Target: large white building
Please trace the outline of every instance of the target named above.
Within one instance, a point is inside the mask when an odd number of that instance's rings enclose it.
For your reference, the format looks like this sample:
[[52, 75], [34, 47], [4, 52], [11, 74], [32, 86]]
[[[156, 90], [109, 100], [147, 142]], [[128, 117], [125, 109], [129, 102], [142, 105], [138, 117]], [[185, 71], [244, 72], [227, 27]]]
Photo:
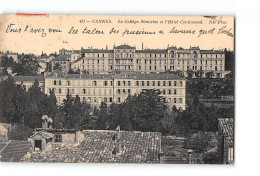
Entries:
[[[139, 50], [135, 47], [124, 44], [119, 46], [114, 46], [112, 50], [104, 49], [81, 49], [80, 53], [78, 52], [74, 52], [76, 55], [74, 60], [73, 58], [72, 68], [75, 70], [82, 70], [80, 71], [92, 74], [105, 74], [118, 72], [125, 71], [132, 71], [142, 73], [159, 73], [169, 71], [175, 71], [180, 70], [186, 73], [187, 70], [191, 70], [195, 72], [201, 70], [205, 73], [208, 72], [213, 72], [217, 76], [222, 77], [226, 74], [225, 67], [225, 54], [223, 50], [202, 50], [198, 47], [191, 47], [188, 49], [179, 48], [175, 47], [167, 47], [167, 49], [143, 49]], [[66, 53], [63, 49], [60, 53]]]
[[77, 94], [80, 97], [81, 101], [85, 101], [95, 106], [99, 106], [102, 102], [106, 102], [109, 106], [112, 102], [117, 103], [121, 103], [130, 95], [138, 94], [143, 90], [147, 89], [151, 89], [160, 90], [162, 98], [166, 101], [171, 108], [174, 104], [178, 109], [180, 108], [185, 109], [185, 93], [186, 83], [185, 79], [172, 74], [161, 73], [159, 74], [154, 73], [148, 74], [140, 74], [136, 73], [120, 74], [67, 74], [60, 72], [54, 72], [45, 77], [45, 93], [48, 94], [52, 90], [54, 90], [59, 105], [62, 104], [63, 99], [67, 99], [66, 98], [67, 93], [71, 94], [74, 98]]

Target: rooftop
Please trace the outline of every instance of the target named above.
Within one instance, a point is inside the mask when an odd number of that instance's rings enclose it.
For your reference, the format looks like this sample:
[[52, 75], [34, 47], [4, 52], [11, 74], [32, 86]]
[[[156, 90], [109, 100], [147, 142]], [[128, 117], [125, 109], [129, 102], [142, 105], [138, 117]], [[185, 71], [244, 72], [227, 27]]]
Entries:
[[161, 134], [156, 132], [120, 131], [120, 136], [121, 152], [115, 155], [113, 152], [115, 148], [115, 143], [113, 139], [116, 134], [117, 136], [118, 131], [100, 130], [83, 130], [84, 139], [79, 145], [71, 144], [53, 144], [48, 147], [42, 152], [34, 152], [29, 156], [25, 156], [21, 161], [28, 162], [54, 162], [77, 163], [159, 163], [159, 159], [158, 156], [160, 152], [161, 144]]
[[218, 119], [219, 124], [219, 128], [220, 128], [222, 134], [227, 137], [228, 142], [230, 145], [234, 145], [234, 125], [233, 118], [222, 118]]
[[129, 45], [125, 44], [117, 46], [115, 46], [114, 49], [136, 49], [136, 47], [133, 47]]
[[60, 56], [56, 57], [53, 59], [51, 60], [54, 61], [69, 61], [67, 57], [63, 56]]
[[27, 82], [34, 82], [36, 78], [38, 81], [39, 82], [44, 82], [44, 76], [39, 76], [41, 75], [37, 76], [24, 76], [18, 75], [20, 76], [13, 76], [12, 79], [16, 82], [22, 81]]

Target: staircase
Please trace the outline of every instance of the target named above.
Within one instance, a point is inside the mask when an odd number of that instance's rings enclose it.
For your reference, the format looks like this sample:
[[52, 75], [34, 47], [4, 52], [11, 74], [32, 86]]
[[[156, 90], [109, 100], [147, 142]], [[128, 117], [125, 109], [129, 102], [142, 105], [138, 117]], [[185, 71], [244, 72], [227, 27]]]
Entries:
[[1, 156], [0, 159], [1, 162], [19, 162], [24, 155], [31, 150], [31, 143], [28, 141], [10, 141], [6, 143], [6, 144], [0, 151], [1, 152], [0, 155]]

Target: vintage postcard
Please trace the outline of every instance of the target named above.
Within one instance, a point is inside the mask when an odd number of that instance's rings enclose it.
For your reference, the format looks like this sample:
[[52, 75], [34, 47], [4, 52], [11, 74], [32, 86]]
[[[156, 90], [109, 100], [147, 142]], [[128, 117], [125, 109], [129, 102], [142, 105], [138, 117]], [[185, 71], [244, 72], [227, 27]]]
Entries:
[[37, 14], [1, 14], [0, 19], [0, 72], [0, 162], [85, 163], [143, 163], [166, 164], [234, 164], [234, 78], [235, 74], [234, 39], [234, 16], [174, 16], [116, 15], [59, 15]]

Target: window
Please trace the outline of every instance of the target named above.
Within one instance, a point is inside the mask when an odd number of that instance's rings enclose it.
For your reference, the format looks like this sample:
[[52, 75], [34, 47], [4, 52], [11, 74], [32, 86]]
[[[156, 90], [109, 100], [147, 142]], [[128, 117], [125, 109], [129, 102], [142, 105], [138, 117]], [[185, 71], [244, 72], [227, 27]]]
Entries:
[[55, 134], [55, 142], [62, 142], [62, 135], [60, 134]]
[[60, 87], [59, 89], [59, 93], [62, 93], [62, 91]]
[[71, 82], [69, 81], [67, 81], [67, 85], [71, 85]]
[[86, 89], [83, 89], [83, 94], [86, 94]]
[[169, 89], [168, 92], [168, 94], [171, 94], [171, 89]]
[[62, 84], [60, 79], [59, 81], [59, 85], [61, 85]]
[[144, 86], [144, 81], [142, 81], [142, 86]]
[[113, 100], [112, 97], [109, 98], [110, 102], [114, 101]]
[[131, 82], [129, 80], [128, 82], [128, 86], [131, 86]]
[[93, 81], [93, 86], [97, 86], [97, 81]]
[[174, 86], [177, 86], [177, 82], [175, 80], [174, 82]]
[[169, 81], [168, 84], [168, 86], [171, 86], [171, 81]]
[[128, 88], [128, 94], [132, 93], [131, 92], [130, 88], [129, 90]]
[[176, 98], [174, 98], [174, 103], [176, 103]]
[[87, 101], [86, 100], [86, 97], [83, 97], [83, 102]]
[[179, 103], [183, 103], [183, 102], [182, 98], [179, 98]]
[[194, 58], [198, 58], [198, 55], [196, 51], [194, 51], [193, 54]]
[[121, 102], [121, 100], [119, 96], [118, 98], [118, 102]]
[[120, 94], [120, 89], [118, 89], [118, 94]]
[[163, 86], [166, 86], [166, 81], [163, 81]]
[[123, 86], [126, 86], [126, 82], [124, 80], [123, 82]]
[[139, 81], [136, 81], [136, 86], [139, 86]]
[[177, 90], [175, 88], [174, 90], [174, 95], [178, 94], [177, 93]]
[[150, 86], [150, 82], [148, 80], [147, 82], [147, 86]]
[[181, 86], [182, 88], [183, 84], [182, 81], [179, 81], [179, 86]]
[[108, 82], [106, 81], [104, 81], [104, 86], [107, 86], [108, 84]]
[[56, 85], [56, 80], [54, 80], [54, 85]]
[[118, 86], [120, 86], [120, 81], [118, 81]]
[[166, 92], [164, 88], [163, 90], [163, 94], [166, 94]]
[[152, 81], [152, 86], [155, 86], [155, 81]]

